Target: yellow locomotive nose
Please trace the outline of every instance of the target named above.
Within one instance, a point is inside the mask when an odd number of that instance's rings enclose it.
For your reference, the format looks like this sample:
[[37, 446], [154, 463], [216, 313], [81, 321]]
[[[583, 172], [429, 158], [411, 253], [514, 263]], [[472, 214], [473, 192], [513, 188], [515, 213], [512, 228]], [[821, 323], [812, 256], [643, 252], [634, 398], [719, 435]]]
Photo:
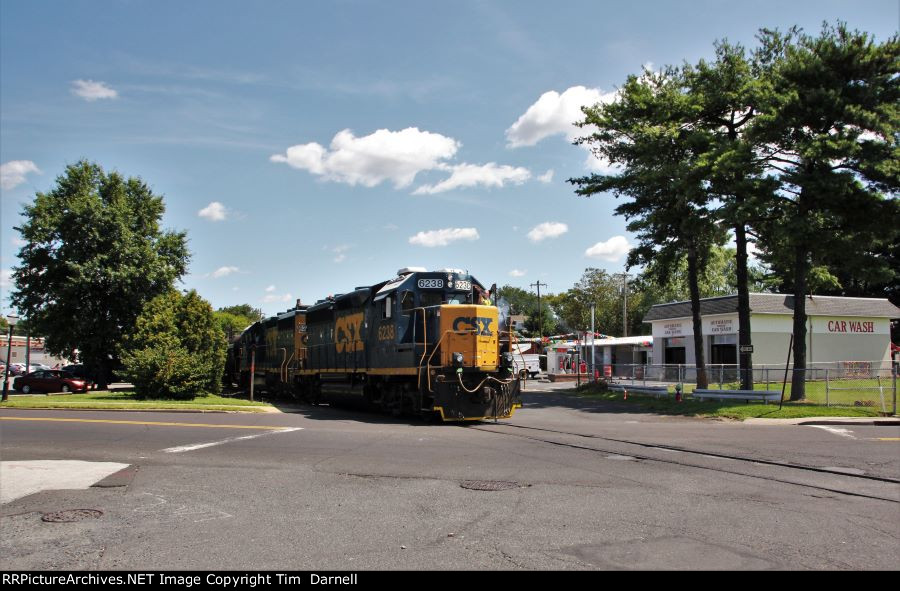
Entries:
[[499, 362], [499, 331], [498, 310], [495, 306], [481, 305], [442, 305], [440, 316], [441, 352], [441, 366], [448, 367], [454, 365], [453, 354], [462, 354], [462, 367], [479, 369], [483, 371], [493, 372], [497, 370]]

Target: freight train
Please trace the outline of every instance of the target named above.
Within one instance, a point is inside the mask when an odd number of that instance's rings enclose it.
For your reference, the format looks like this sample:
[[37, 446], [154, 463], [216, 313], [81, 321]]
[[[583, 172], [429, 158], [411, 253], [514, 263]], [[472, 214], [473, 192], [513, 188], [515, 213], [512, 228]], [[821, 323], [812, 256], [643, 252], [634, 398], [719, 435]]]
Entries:
[[515, 372], [511, 332], [501, 324], [497, 306], [482, 301], [478, 295], [486, 288], [468, 273], [458, 269], [442, 269], [429, 272], [421, 268], [403, 268], [393, 279], [326, 298], [308, 306], [302, 305], [249, 326], [229, 348], [225, 381], [265, 390], [271, 395], [289, 395], [315, 404], [326, 402], [338, 405], [353, 401], [394, 414], [411, 414], [436, 417], [444, 421], [469, 421], [508, 418], [520, 407], [520, 382]]

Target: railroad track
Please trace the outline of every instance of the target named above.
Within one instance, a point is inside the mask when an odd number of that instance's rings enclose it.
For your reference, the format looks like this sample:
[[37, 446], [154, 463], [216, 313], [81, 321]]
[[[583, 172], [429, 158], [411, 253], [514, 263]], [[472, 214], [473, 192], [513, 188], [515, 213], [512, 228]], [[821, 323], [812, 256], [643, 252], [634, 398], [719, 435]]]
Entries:
[[[504, 423], [483, 423], [469, 428], [502, 436], [512, 436], [547, 444], [614, 456], [626, 455], [641, 461], [656, 462], [725, 473], [820, 490], [845, 495], [862, 497], [900, 504], [900, 479], [866, 474], [856, 474], [835, 469], [738, 455], [697, 450], [676, 446], [649, 443], [582, 433]], [[851, 490], [807, 482], [801, 482], [785, 477], [755, 473], [735, 468], [742, 465], [748, 466], [767, 467], [786, 470], [795, 474], [834, 476], [852, 480], [843, 482], [878, 483], [895, 487], [891, 496]], [[621, 449], [610, 449], [588, 444], [598, 442], [635, 447], [635, 452], [625, 452]], [[737, 462], [734, 468], [699, 463], [700, 458]], [[650, 455], [653, 451], [659, 451], [669, 454], [678, 453], [681, 457]], [[553, 434], [574, 439], [565, 441], [551, 439]]]

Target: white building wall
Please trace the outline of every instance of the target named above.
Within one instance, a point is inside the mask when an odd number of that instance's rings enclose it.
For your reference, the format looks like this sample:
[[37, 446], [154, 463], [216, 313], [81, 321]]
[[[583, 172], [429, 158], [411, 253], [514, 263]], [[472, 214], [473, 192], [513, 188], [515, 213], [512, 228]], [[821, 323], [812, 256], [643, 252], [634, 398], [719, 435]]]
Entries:
[[[890, 322], [889, 318], [809, 316], [807, 328], [807, 364], [843, 361], [873, 361], [890, 362]], [[793, 325], [792, 315], [768, 314], [751, 314], [751, 325], [754, 365], [782, 365], [786, 362]], [[693, 327], [691, 317], [652, 321], [653, 364], [663, 364], [665, 357], [665, 338], [684, 337], [686, 364], [695, 364], [693, 341]], [[737, 334], [739, 326], [737, 314], [703, 316], [704, 351], [709, 363], [710, 345], [710, 335], [721, 334]]]

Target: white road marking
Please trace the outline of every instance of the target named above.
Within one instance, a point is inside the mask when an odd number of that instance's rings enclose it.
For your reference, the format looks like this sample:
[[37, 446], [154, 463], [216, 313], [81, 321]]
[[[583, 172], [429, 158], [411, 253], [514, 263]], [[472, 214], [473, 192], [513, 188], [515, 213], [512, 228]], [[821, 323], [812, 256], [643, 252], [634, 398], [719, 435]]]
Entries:
[[303, 430], [303, 428], [290, 428], [286, 429], [281, 429], [254, 435], [230, 438], [219, 441], [167, 448], [159, 451], [166, 453], [181, 453], [239, 441], [253, 439], [270, 435]]
[[811, 426], [822, 429], [840, 436], [846, 437], [852, 439], [858, 439], [853, 435], [851, 430], [842, 428], [822, 425], [811, 425]]
[[22, 497], [45, 490], [81, 490], [86, 489], [104, 478], [129, 466], [129, 464], [106, 462], [95, 462], [68, 460], [43, 460], [39, 461], [0, 461], [0, 503], [7, 503]]

